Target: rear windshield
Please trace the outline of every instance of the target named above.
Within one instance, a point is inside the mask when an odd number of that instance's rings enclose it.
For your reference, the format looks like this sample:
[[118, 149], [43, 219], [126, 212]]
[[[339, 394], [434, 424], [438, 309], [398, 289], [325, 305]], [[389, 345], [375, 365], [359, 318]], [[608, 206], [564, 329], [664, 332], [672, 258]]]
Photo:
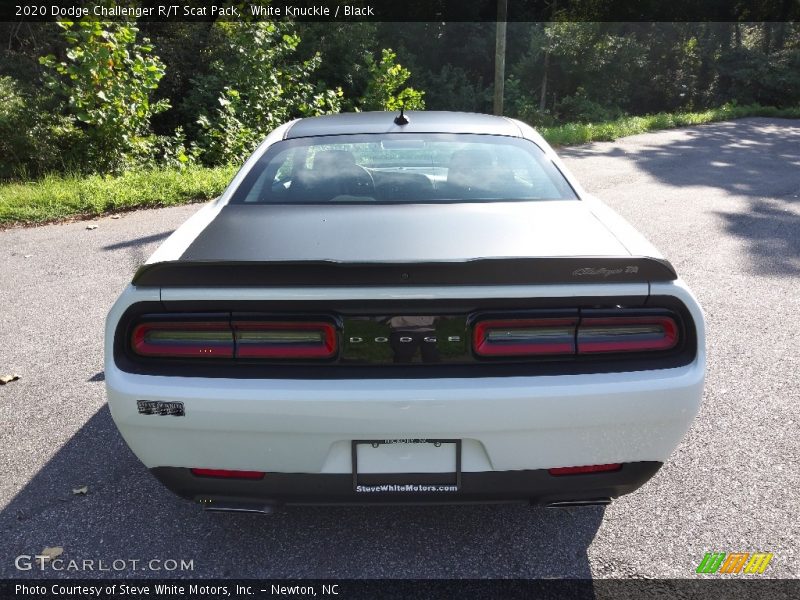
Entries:
[[380, 135], [343, 135], [287, 140], [273, 144], [248, 174], [233, 196], [232, 203], [254, 204], [261, 203], [280, 204], [373, 202], [398, 203], [576, 199], [576, 195], [563, 176], [538, 146], [528, 140], [494, 135], [384, 134]]

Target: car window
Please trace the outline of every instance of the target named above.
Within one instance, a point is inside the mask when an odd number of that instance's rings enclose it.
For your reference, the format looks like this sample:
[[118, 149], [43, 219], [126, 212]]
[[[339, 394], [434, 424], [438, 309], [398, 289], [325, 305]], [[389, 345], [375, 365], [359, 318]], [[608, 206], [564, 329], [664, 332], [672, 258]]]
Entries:
[[563, 176], [537, 145], [528, 140], [493, 135], [385, 134], [384, 135], [328, 136], [281, 141], [272, 146], [248, 174], [233, 196], [233, 203], [319, 203], [384, 202], [399, 203], [575, 199], [576, 195]]

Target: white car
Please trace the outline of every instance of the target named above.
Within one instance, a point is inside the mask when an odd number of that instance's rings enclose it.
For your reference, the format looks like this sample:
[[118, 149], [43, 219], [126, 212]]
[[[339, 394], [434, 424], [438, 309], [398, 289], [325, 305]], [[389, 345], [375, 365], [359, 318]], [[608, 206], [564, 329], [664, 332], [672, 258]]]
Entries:
[[545, 141], [527, 124], [503, 117], [445, 112], [338, 114], [294, 121], [277, 128], [252, 155], [221, 197], [203, 207], [172, 235], [138, 271], [107, 318], [105, 368], [109, 405], [116, 425], [135, 454], [169, 489], [210, 509], [267, 512], [286, 503], [524, 501], [553, 506], [603, 503], [636, 489], [654, 475], [683, 437], [700, 406], [705, 370], [704, 319], [696, 299], [657, 250], [620, 217], [581, 188]]

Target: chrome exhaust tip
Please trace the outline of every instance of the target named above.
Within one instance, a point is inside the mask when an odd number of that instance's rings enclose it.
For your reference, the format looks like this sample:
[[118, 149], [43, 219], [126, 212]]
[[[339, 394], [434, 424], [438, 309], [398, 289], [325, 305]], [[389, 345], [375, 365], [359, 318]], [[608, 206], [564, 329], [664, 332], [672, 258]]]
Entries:
[[213, 501], [203, 503], [203, 512], [210, 512], [239, 513], [250, 513], [266, 515], [274, 514], [276, 510], [276, 506], [271, 504], [246, 503], [226, 502], [219, 502]]
[[545, 505], [548, 508], [566, 508], [586, 506], [605, 506], [611, 504], [612, 499], [607, 497], [603, 498], [580, 500], [564, 501], [552, 502]]

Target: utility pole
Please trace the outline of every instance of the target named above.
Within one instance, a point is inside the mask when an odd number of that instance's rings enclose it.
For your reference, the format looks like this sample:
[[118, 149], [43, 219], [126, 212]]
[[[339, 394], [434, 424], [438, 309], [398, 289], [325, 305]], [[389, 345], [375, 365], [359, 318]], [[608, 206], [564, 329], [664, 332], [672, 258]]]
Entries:
[[498, 0], [497, 11], [496, 38], [495, 63], [494, 100], [494, 115], [503, 115], [504, 86], [505, 78], [506, 31], [507, 25], [507, 0]]

